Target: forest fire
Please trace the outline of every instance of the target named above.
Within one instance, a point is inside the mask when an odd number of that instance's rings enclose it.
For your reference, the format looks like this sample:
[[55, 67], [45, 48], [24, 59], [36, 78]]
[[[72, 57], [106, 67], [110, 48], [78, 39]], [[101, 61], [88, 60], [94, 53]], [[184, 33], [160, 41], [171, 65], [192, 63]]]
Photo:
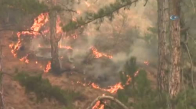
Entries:
[[126, 82], [126, 86], [127, 84], [128, 86], [131, 81], [131, 78], [128, 74], [127, 77], [128, 78]]
[[146, 65], [149, 65], [149, 62], [148, 61], [144, 61], [145, 66]]
[[45, 70], [43, 71], [46, 73], [48, 73], [51, 68], [51, 63], [50, 60], [46, 66]]
[[99, 58], [105, 56], [103, 57], [107, 57], [111, 59], [112, 57], [113, 59], [113, 56], [105, 54], [106, 53], [102, 53], [98, 52], [98, 51], [95, 47], [91, 47], [92, 50], [94, 55], [95, 55], [95, 58]]
[[[91, 85], [93, 88], [98, 89], [109, 92], [112, 94], [118, 93], [116, 92], [120, 89], [124, 89], [125, 86], [130, 84], [131, 80], [131, 78], [128, 74], [127, 76], [127, 80], [125, 85], [121, 85], [123, 84], [120, 82], [112, 86], [108, 86], [110, 87], [107, 89], [100, 88], [97, 84], [93, 83]], [[135, 72], [134, 75], [135, 76], [137, 76], [139, 72], [139, 70]]]
[[[15, 58], [16, 56], [17, 58], [17, 52], [20, 48], [22, 46], [22, 42], [21, 35], [27, 34], [32, 35], [33, 35], [34, 38], [37, 38], [35, 37], [41, 34], [44, 34], [49, 32], [48, 28], [47, 30], [43, 30], [42, 33], [40, 31], [41, 27], [42, 27], [49, 21], [48, 17], [48, 13], [43, 13], [38, 16], [38, 17], [34, 19], [34, 23], [30, 29], [29, 31], [25, 31], [19, 32], [17, 33], [18, 41], [16, 44], [13, 43], [8, 46], [11, 48], [11, 52]], [[118, 90], [125, 88], [123, 87], [126, 85], [129, 85], [131, 81], [131, 78], [128, 74], [127, 76], [127, 80], [125, 85], [124, 84], [123, 86], [121, 82], [118, 83], [112, 86], [109, 86], [109, 88], [102, 88], [98, 85], [94, 83], [89, 84], [85, 84], [78, 81], [76, 82], [83, 85], [84, 86], [90, 86], [95, 89], [97, 89], [108, 92], [112, 94], [116, 94]], [[92, 52], [95, 58], [99, 58], [104, 57], [111, 59], [114, 58], [112, 57], [114, 56], [99, 52], [95, 47], [91, 47]], [[63, 32], [60, 26], [59, 25], [61, 22], [59, 16], [57, 19], [57, 34]], [[51, 68], [51, 62], [49, 61], [44, 69], [44, 73], [48, 73]], [[96, 105], [92, 108], [95, 109], [99, 107], [99, 109], [104, 109], [104, 106], [100, 101], [96, 103]], [[22, 58], [18, 60], [22, 61], [26, 63], [29, 63], [28, 55], [27, 55]], [[60, 44], [59, 47], [60, 48], [66, 49], [69, 50], [75, 50], [70, 46], [64, 46]], [[41, 48], [50, 48], [50, 46], [45, 46], [41, 44], [39, 44], [38, 47]], [[134, 76], [137, 76], [139, 72], [140, 71], [137, 71]], [[75, 35], [74, 34], [73, 39], [75, 39], [78, 37]], [[145, 65], [149, 64], [146, 60], [144, 63]], [[35, 64], [38, 64], [38, 61], [35, 61]], [[43, 68], [41, 65], [40, 68]]]
[[96, 103], [93, 107], [92, 109], [104, 109], [104, 105], [100, 103], [102, 102], [99, 101], [97, 102]]
[[70, 46], [65, 46], [59, 45], [59, 48], [72, 49], [74, 49]]
[[[17, 58], [17, 52], [21, 47], [22, 46], [22, 42], [21, 35], [27, 35], [25, 34], [32, 35], [35, 39], [36, 37], [36, 36], [45, 34], [49, 32], [49, 29], [43, 30], [41, 33], [40, 29], [49, 21], [49, 17], [48, 13], [41, 13], [38, 17], [34, 19], [34, 22], [30, 29], [31, 30], [27, 30], [23, 31], [17, 33], [18, 40], [16, 44], [13, 43], [8, 46], [11, 48], [11, 52], [15, 58], [16, 56]], [[113, 57], [110, 55], [108, 55], [104, 53], [98, 52], [98, 51], [95, 47], [91, 47], [91, 51], [92, 49], [94, 56], [95, 54], [95, 58], [106, 57], [110, 59]], [[60, 26], [59, 26], [61, 22], [60, 19], [60, 17], [57, 17], [57, 34], [61, 33], [63, 32]], [[24, 61], [25, 63], [29, 63], [28, 55], [20, 59], [20, 61]], [[68, 50], [70, 49], [74, 49], [70, 46], [64, 46], [60, 44], [59, 47], [59, 48], [63, 48]], [[40, 48], [50, 48], [50, 46], [44, 46], [40, 44], [37, 46]], [[45, 70], [49, 68], [49, 62], [46, 66], [47, 68], [44, 69], [44, 72], [48, 72], [50, 70]], [[75, 39], [78, 37], [75, 35], [73, 35], [73, 39]], [[38, 61], [36, 61], [36, 64], [38, 64]]]
[[[109, 92], [112, 94], [116, 94], [119, 89], [124, 89], [125, 86], [129, 85], [131, 81], [131, 78], [128, 74], [127, 76], [127, 80], [125, 85], [121, 85], [123, 84], [120, 82], [114, 85], [115, 86], [110, 86], [110, 88], [106, 89], [104, 89], [100, 88], [97, 84], [93, 83], [91, 84], [93, 88], [98, 89]], [[99, 101], [97, 101], [95, 105], [94, 105], [92, 109], [104, 109], [104, 104], [100, 104], [102, 103]], [[134, 77], [138, 75], [139, 71], [140, 70], [136, 71], [134, 74]]]
[[26, 63], [29, 63], [29, 60], [27, 59], [28, 55], [26, 55], [26, 56], [20, 59], [20, 61], [22, 61]]

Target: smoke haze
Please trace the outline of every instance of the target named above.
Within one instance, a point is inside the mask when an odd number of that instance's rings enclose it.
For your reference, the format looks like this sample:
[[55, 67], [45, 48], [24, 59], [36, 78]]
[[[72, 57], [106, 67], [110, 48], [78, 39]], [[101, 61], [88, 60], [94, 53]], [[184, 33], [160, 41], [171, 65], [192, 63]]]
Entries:
[[[60, 56], [68, 57], [68, 61], [72, 57], [72, 63], [75, 67], [80, 69], [91, 78], [95, 78], [99, 83], [103, 82], [103, 84], [107, 86], [119, 80], [115, 77], [117, 77], [119, 71], [123, 68], [124, 64], [131, 56], [135, 56], [140, 64], [143, 64], [144, 61], [148, 61], [155, 62], [156, 58], [155, 56], [156, 52], [152, 52], [151, 48], [149, 48], [147, 44], [143, 39], [139, 39], [138, 37], [143, 37], [147, 32], [149, 34], [148, 27], [153, 27], [156, 23], [156, 18], [152, 17], [156, 15], [156, 1], [149, 1], [148, 6], [143, 6], [146, 1], [142, 2], [138, 2], [136, 7], [134, 6], [131, 7], [130, 10], [120, 10], [120, 14], [115, 16], [114, 20], [111, 23], [106, 17], [104, 22], [101, 25], [99, 30], [96, 29], [98, 25], [92, 24], [94, 23], [89, 24], [81, 34], [75, 34], [76, 39], [73, 39], [73, 36], [69, 36], [65, 35], [65, 37], [60, 40], [59, 44], [63, 46], [71, 46], [73, 50], [61, 49], [59, 51]], [[79, 2], [81, 3], [72, 5], [76, 9], [78, 14], [74, 14], [71, 17], [70, 14], [65, 13], [60, 16], [64, 24], [70, 20], [68, 19], [74, 19], [83, 16], [86, 11], [95, 12], [100, 8], [110, 3], [114, 2], [114, 0], [109, 0], [106, 2], [99, 0], [96, 2], [92, 0], [87, 0]], [[37, 46], [43, 39], [36, 38], [32, 40], [31, 45], [31, 49], [37, 52], [36, 56], [41, 56], [47, 58], [51, 58], [50, 52], [42, 54]], [[105, 57], [95, 58], [92, 54], [91, 47], [95, 47], [99, 52], [114, 56], [110, 59]], [[61, 64], [65, 63], [65, 60], [61, 60]], [[85, 60], [89, 60], [90, 62], [84, 63]], [[90, 53], [93, 56], [89, 56]], [[106, 76], [109, 77], [104, 79]], [[67, 17], [63, 19], [62, 17]], [[103, 79], [106, 81], [101, 80]]]

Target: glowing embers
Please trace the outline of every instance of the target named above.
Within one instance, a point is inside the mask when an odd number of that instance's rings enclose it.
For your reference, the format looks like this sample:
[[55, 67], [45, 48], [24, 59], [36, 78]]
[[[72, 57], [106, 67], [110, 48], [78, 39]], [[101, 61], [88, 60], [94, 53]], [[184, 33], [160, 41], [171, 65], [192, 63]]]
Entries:
[[108, 55], [104, 53], [98, 52], [98, 51], [95, 47], [91, 47], [91, 51], [92, 49], [94, 56], [95, 54], [95, 58], [106, 57], [111, 59], [112, 58], [114, 57], [112, 55]]

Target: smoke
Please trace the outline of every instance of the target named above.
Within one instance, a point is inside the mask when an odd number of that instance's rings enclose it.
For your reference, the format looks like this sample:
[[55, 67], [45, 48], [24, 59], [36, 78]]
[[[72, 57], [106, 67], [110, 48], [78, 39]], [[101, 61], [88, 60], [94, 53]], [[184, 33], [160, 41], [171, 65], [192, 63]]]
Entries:
[[[130, 10], [120, 10], [120, 15], [116, 15], [112, 22], [106, 19], [101, 25], [99, 30], [96, 29], [98, 25], [92, 24], [94, 23], [89, 24], [81, 34], [75, 34], [75, 39], [71, 36], [67, 36], [63, 38], [59, 41], [59, 45], [64, 46], [69, 46], [73, 49], [67, 49], [63, 48], [59, 49], [59, 53], [60, 57], [62, 56], [67, 59], [67, 61], [64, 59], [60, 60], [63, 69], [63, 64], [68, 63], [72, 64], [83, 73], [87, 75], [91, 80], [99, 83], [103, 86], [107, 86], [113, 84], [118, 81], [119, 81], [118, 74], [123, 67], [125, 63], [131, 56], [135, 56], [137, 58], [138, 62], [142, 64], [145, 60], [146, 61], [156, 60], [155, 54], [151, 48], [149, 48], [147, 43], [142, 39], [136, 38], [139, 36], [144, 36], [144, 34], [148, 32], [147, 29], [148, 27], [152, 27], [153, 22], [150, 18], [146, 13], [148, 10], [152, 11], [151, 14], [156, 13], [156, 10], [152, 10], [150, 6], [144, 8], [144, 2], [139, 2], [136, 7], [131, 6]], [[95, 12], [101, 7], [102, 7], [114, 1], [113, 0], [109, 0], [105, 2], [98, 0], [97, 2], [89, 1], [84, 1], [79, 4], [74, 5], [75, 10], [79, 13], [69, 17], [68, 19], [66, 15], [67, 20], [63, 19], [63, 23], [68, 21], [71, 17], [75, 18], [83, 16], [84, 12], [88, 11]], [[32, 40], [30, 49], [36, 53], [36, 56], [47, 58], [51, 58], [50, 51], [43, 51], [38, 47], [39, 43], [44, 44], [43, 38], [37, 38]], [[91, 47], [95, 47], [101, 53], [109, 54], [114, 57], [111, 59], [104, 57], [96, 58], [92, 55], [92, 51]]]
[[[147, 61], [151, 63], [156, 62], [157, 58], [156, 56], [156, 52], [153, 52], [152, 48], [150, 48], [148, 44], [147, 44], [145, 40], [141, 39], [137, 39], [133, 42], [135, 43], [131, 46], [131, 51], [129, 55], [129, 57], [133, 56], [137, 58], [137, 62], [141, 64], [142, 63], [145, 61]], [[157, 46], [156, 43], [155, 46]], [[154, 51], [156, 51], [155, 49]]]

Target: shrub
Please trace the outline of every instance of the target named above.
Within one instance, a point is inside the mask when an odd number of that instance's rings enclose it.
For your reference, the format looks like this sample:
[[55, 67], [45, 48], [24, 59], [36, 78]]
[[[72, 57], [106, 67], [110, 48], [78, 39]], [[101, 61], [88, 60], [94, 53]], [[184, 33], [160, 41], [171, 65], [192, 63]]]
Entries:
[[18, 73], [15, 77], [16, 81], [17, 79], [21, 85], [25, 87], [27, 93], [32, 92], [34, 92], [37, 98], [38, 102], [42, 101], [44, 98], [48, 98], [49, 100], [54, 99], [61, 103], [65, 105], [67, 105], [81, 95], [80, 93], [69, 90], [63, 90], [56, 86], [52, 86], [49, 81], [48, 79], [43, 79], [41, 75], [35, 76], [30, 76], [26, 73], [24, 72], [20, 72], [22, 73]]
[[[125, 75], [128, 75], [132, 77], [132, 83], [126, 86], [123, 90], [119, 90], [117, 93], [116, 97], [122, 102], [128, 106], [132, 107], [135, 109], [167, 109], [172, 105], [168, 105], [171, 104], [174, 106], [173, 109], [195, 109], [196, 105], [196, 92], [192, 87], [192, 85], [186, 84], [186, 88], [182, 89], [181, 91], [175, 99], [170, 100], [167, 92], [162, 94], [161, 98], [160, 99], [160, 94], [157, 89], [152, 89], [150, 83], [150, 82], [147, 77], [147, 74], [145, 70], [140, 70], [137, 76], [135, 77], [133, 77], [133, 73], [138, 70], [138, 67], [136, 65], [136, 58], [132, 57], [129, 61], [130, 64], [128, 66], [125, 63], [126, 69], [123, 71]], [[128, 80], [127, 79], [121, 72], [120, 75], [122, 83], [126, 83], [124, 82]], [[132, 100], [132, 102], [129, 101], [130, 97]], [[133, 83], [134, 81], [134, 85]]]

